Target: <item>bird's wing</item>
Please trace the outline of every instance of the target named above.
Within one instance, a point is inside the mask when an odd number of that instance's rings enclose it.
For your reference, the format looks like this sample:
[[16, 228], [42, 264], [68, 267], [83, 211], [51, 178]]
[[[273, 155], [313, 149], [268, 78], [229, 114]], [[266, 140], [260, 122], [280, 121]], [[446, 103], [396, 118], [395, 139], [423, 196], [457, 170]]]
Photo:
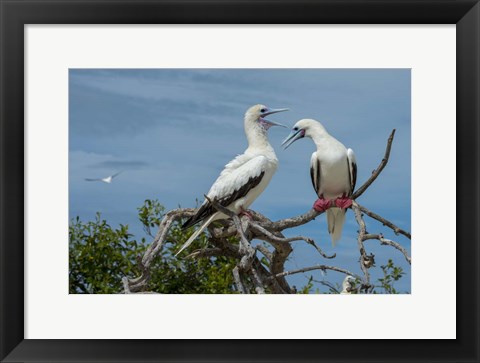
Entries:
[[[235, 201], [247, 195], [249, 191], [257, 186], [261, 181], [265, 173], [267, 162], [267, 158], [263, 156], [248, 157], [241, 155], [229, 163], [215, 182], [210, 189], [207, 195], [210, 199], [215, 200], [222, 206], [227, 207]], [[187, 228], [194, 225], [204, 219], [209, 217], [218, 211], [206, 199], [195, 215], [188, 219], [182, 226], [182, 228]]]
[[352, 149], [349, 148], [347, 151], [347, 156], [349, 169], [350, 183], [351, 187], [350, 191], [350, 195], [353, 193], [355, 188], [357, 176], [357, 164], [355, 155]]
[[317, 152], [313, 152], [312, 155], [310, 165], [310, 171], [311, 179], [314, 189], [319, 197], [320, 197], [320, 190], [321, 174], [320, 161], [317, 157]]
[[86, 181], [102, 181], [102, 179], [98, 179], [97, 177], [97, 179], [85, 178]]
[[124, 171], [120, 171], [112, 175], [111, 176], [112, 180], [114, 178], [123, 172]]

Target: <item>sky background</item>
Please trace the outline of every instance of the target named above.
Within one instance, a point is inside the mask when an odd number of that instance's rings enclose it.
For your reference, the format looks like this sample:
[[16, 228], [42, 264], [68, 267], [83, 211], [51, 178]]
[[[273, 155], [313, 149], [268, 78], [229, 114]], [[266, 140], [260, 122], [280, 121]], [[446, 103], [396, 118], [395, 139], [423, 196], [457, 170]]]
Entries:
[[[243, 129], [243, 115], [250, 106], [261, 103], [273, 108], [290, 107], [290, 111], [270, 116], [270, 120], [282, 123], [290, 128], [301, 118], [313, 118], [321, 122], [329, 133], [355, 152], [358, 166], [357, 188], [366, 181], [383, 157], [388, 136], [393, 129], [397, 129], [388, 166], [357, 202], [408, 231], [411, 227], [411, 79], [410, 69], [105, 69], [70, 69], [69, 77], [69, 218], [78, 216], [84, 221], [93, 220], [97, 210], [114, 227], [128, 223], [131, 232], [139, 239], [144, 236], [136, 211], [146, 199], [158, 199], [168, 210], [179, 207], [195, 207], [196, 199], [201, 200], [228, 161], [244, 151], [247, 145]], [[269, 131], [269, 139], [280, 161], [279, 168], [266, 190], [250, 207], [273, 220], [296, 216], [310, 210], [316, 198], [310, 179], [309, 166], [311, 154], [315, 149], [313, 142], [307, 138], [297, 141], [285, 151], [279, 146], [290, 130], [273, 126]], [[328, 235], [325, 214], [304, 226], [284, 231], [285, 236], [303, 235], [312, 237], [327, 254], [336, 253], [337, 257], [332, 260], [323, 259], [312, 247], [302, 242], [293, 242], [294, 251], [286, 265], [287, 271], [322, 263], [345, 268], [361, 275], [356, 237], [358, 228], [353, 213], [349, 210], [341, 239], [333, 249]], [[366, 241], [367, 252], [375, 254], [377, 269], [370, 270], [373, 280], [381, 276], [380, 266], [390, 258], [408, 274], [394, 286], [401, 292], [411, 292], [410, 267], [398, 251], [374, 241]], [[330, 271], [325, 275], [318, 270], [288, 277], [291, 284], [301, 288], [312, 274], [314, 279], [341, 283], [345, 275]], [[410, 252], [410, 241], [365, 216], [368, 233], [380, 233], [402, 244]], [[124, 170], [111, 184], [88, 182], [84, 179], [104, 177]], [[328, 291], [324, 285], [315, 284], [322, 291]]]

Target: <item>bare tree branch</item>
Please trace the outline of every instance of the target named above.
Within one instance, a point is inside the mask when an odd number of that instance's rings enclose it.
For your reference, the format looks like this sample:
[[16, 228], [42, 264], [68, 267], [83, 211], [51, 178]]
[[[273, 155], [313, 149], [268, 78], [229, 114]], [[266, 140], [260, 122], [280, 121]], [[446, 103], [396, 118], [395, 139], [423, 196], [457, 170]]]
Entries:
[[330, 289], [336, 293], [338, 294], [341, 292], [337, 289], [338, 288], [331, 283], [331, 282], [323, 280], [318, 280], [312, 279], [312, 281], [313, 281], [328, 287]]
[[187, 209], [176, 209], [167, 213], [160, 224], [159, 229], [155, 238], [151, 245], [147, 249], [143, 257], [138, 263], [142, 272], [141, 276], [134, 279], [130, 279], [128, 282], [129, 287], [129, 291], [134, 292], [143, 291], [147, 284], [150, 277], [150, 266], [153, 260], [161, 250], [168, 235], [168, 232], [173, 222], [179, 219], [192, 216], [195, 212], [195, 209], [189, 208]]
[[258, 224], [254, 222], [250, 222], [250, 226], [254, 231], [259, 232], [261, 236], [257, 234], [256, 237], [257, 238], [264, 240], [268, 242], [285, 243], [289, 243], [297, 241], [302, 241], [302, 240], [315, 247], [318, 252], [325, 258], [330, 259], [336, 257], [336, 253], [330, 256], [326, 255], [320, 247], [315, 243], [313, 239], [306, 237], [302, 236], [298, 236], [287, 238], [281, 238], [275, 235], [264, 228]]
[[265, 294], [264, 284], [255, 267], [252, 267], [251, 269], [251, 273], [252, 279], [254, 283], [257, 294]]
[[256, 248], [259, 251], [267, 258], [267, 260], [271, 262], [272, 258], [273, 257], [271, 252], [265, 246], [261, 245], [257, 245]]
[[385, 167], [387, 164], [389, 159], [391, 148], [395, 133], [396, 129], [393, 129], [387, 141], [387, 144], [384, 156], [380, 164], [372, 173], [369, 179], [359, 188], [352, 194], [352, 199], [356, 199], [362, 195], [367, 189], [376, 179]]
[[[259, 294], [270, 293], [296, 293], [296, 289], [290, 287], [285, 278], [294, 274], [316, 270], [340, 272], [364, 282], [357, 288], [367, 292], [373, 288], [368, 269], [374, 266], [374, 254], [367, 254], [364, 242], [375, 238], [383, 245], [391, 246], [403, 253], [408, 263], [412, 261], [405, 248], [398, 243], [385, 238], [382, 234], [369, 234], [362, 213], [381, 222], [395, 233], [411, 238], [410, 233], [398, 227], [391, 222], [358, 204], [355, 199], [361, 196], [376, 179], [388, 163], [395, 130], [393, 130], [388, 139], [384, 156], [379, 165], [372, 173], [370, 177], [352, 196], [353, 201], [352, 208], [359, 227], [357, 242], [360, 254], [360, 267], [364, 275], [363, 278], [345, 269], [336, 266], [318, 265], [285, 272], [284, 265], [293, 250], [291, 244], [297, 241], [303, 241], [313, 246], [322, 257], [329, 259], [336, 257], [336, 254], [329, 256], [311, 238], [303, 236], [285, 237], [281, 231], [303, 225], [313, 220], [322, 213], [312, 209], [303, 214], [273, 222], [265, 216], [257, 212], [249, 210], [247, 214], [252, 218], [237, 215], [214, 200], [205, 197], [216, 210], [226, 215], [230, 219], [215, 221], [206, 230], [210, 247], [194, 251], [186, 258], [206, 258], [220, 256], [227, 256], [237, 261], [232, 273], [235, 286], [239, 293], [249, 293], [254, 291]], [[139, 258], [138, 264], [142, 275], [131, 279], [123, 278], [124, 293], [144, 293], [150, 278], [150, 267], [152, 262], [160, 253], [169, 235], [169, 231], [175, 223], [194, 214], [196, 209], [176, 209], [166, 213], [159, 226], [158, 232], [142, 258]], [[254, 238], [274, 247], [272, 251], [264, 245], [258, 245], [254, 248], [251, 243]], [[256, 255], [258, 250], [267, 260]], [[232, 237], [238, 237], [238, 244], [232, 239]]]
[[364, 274], [364, 280], [365, 284], [370, 285], [370, 275], [368, 269], [374, 265], [374, 261], [372, 255], [367, 256], [363, 242], [367, 233], [366, 226], [359, 208], [357, 203], [353, 200], [352, 206], [355, 216], [357, 222], [359, 226], [359, 229], [357, 239], [360, 255], [360, 266]]
[[232, 272], [237, 290], [242, 294], [246, 294], [247, 292], [247, 291], [244, 286], [239, 272], [239, 267], [237, 266], [236, 265]]
[[411, 258], [408, 254], [405, 248], [403, 247], [398, 243], [394, 241], [387, 239], [383, 237], [383, 234], [369, 234], [365, 236], [365, 241], [368, 240], [376, 240], [380, 241], [381, 245], [388, 245], [393, 247], [400, 251], [404, 256], [406, 260], [410, 265], [411, 263]]
[[271, 277], [283, 277], [295, 274], [302, 273], [314, 270], [321, 270], [325, 272], [326, 270], [330, 270], [335, 271], [356, 277], [360, 280], [362, 280], [362, 278], [356, 274], [353, 273], [345, 269], [333, 266], [323, 265], [317, 265], [315, 266], [307, 267], [300, 269], [283, 272]]
[[408, 232], [398, 227], [391, 222], [380, 216], [371, 211], [364, 207], [359, 205], [360, 210], [366, 214], [370, 217], [380, 222], [384, 225], [387, 226], [393, 230], [396, 235], [401, 234], [405, 236], [410, 239], [411, 239], [411, 234]]
[[209, 248], [197, 250], [186, 256], [185, 258], [200, 258], [209, 257], [220, 256], [224, 255], [224, 250], [220, 248], [216, 247], [214, 248]]

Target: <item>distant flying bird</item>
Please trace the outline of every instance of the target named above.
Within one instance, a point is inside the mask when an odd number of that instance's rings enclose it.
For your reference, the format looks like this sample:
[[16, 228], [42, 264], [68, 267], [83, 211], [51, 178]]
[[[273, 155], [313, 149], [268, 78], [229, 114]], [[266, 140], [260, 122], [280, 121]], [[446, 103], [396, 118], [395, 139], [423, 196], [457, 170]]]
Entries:
[[285, 149], [298, 139], [305, 137], [311, 138], [317, 147], [317, 151], [312, 154], [310, 165], [310, 173], [313, 186], [319, 198], [314, 204], [314, 209], [320, 212], [326, 211], [328, 228], [332, 241], [333, 247], [340, 238], [345, 220], [346, 209], [352, 205], [352, 201], [350, 197], [354, 191], [357, 175], [357, 167], [355, 155], [353, 150], [347, 148], [340, 142], [330, 135], [320, 123], [312, 119], [302, 119], [295, 124], [290, 134], [282, 143]]
[[[267, 131], [272, 126], [287, 127], [264, 118], [269, 115], [285, 111], [289, 109], [271, 109], [263, 105], [255, 105], [248, 109], [244, 118], [244, 128], [248, 143], [248, 147], [244, 153], [239, 155], [227, 164], [208, 192], [207, 197], [237, 214], [245, 212], [251, 204], [264, 190], [270, 181], [277, 168], [278, 160], [274, 151], [267, 138]], [[210, 202], [206, 199], [197, 211], [195, 215], [191, 217], [183, 224], [181, 228], [187, 228], [202, 222], [200, 226], [176, 254], [177, 255], [190, 245], [210, 223], [216, 220], [229, 218], [225, 214], [218, 212]]]
[[99, 181], [104, 182], [110, 184], [115, 177], [119, 175], [119, 174], [123, 172], [121, 171], [117, 173], [104, 178], [100, 178], [94, 179], [87, 178], [84, 180], [89, 181]]

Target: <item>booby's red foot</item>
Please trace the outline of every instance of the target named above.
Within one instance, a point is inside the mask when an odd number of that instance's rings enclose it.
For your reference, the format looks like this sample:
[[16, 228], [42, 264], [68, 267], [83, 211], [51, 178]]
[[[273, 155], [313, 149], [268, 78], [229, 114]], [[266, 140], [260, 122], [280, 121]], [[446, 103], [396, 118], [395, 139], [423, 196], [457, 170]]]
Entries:
[[245, 215], [246, 216], [250, 219], [253, 220], [253, 216], [252, 214], [248, 212], [248, 210], [241, 209], [240, 214], [239, 212], [239, 216]]
[[318, 212], [323, 212], [330, 208], [331, 206], [331, 202], [332, 201], [321, 198], [321, 199], [316, 200], [313, 206], [314, 209]]
[[351, 207], [352, 203], [352, 199], [348, 197], [343, 196], [336, 199], [335, 200], [335, 205], [340, 208], [345, 209]]

